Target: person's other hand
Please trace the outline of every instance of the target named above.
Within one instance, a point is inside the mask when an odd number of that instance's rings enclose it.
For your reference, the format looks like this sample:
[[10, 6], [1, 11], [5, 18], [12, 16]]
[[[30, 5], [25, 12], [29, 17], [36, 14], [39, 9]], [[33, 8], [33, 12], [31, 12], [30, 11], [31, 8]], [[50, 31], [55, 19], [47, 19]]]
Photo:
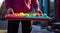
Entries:
[[10, 8], [7, 10], [7, 14], [11, 14], [9, 13], [14, 14], [14, 12], [12, 8]]
[[43, 13], [39, 8], [38, 10], [37, 8], [36, 13], [43, 14]]

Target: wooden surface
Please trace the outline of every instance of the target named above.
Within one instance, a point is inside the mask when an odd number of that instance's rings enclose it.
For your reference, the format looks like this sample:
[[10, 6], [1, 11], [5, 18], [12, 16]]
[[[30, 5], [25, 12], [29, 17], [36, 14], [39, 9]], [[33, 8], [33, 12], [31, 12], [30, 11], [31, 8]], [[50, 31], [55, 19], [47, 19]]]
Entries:
[[0, 30], [0, 33], [7, 33], [7, 30]]

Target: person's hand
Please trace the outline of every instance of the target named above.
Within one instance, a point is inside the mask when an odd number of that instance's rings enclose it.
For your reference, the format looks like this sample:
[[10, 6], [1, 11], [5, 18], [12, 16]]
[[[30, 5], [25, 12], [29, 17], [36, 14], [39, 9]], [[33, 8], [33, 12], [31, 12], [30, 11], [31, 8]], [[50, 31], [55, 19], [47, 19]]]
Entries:
[[7, 14], [11, 14], [9, 13], [14, 14], [14, 12], [12, 8], [10, 8], [7, 10]]
[[43, 13], [39, 8], [38, 10], [37, 8], [36, 13], [43, 14]]
[[[35, 13], [38, 14], [42, 14], [43, 16], [43, 12], [39, 9], [37, 9]], [[33, 22], [37, 22], [41, 20], [33, 20]]]

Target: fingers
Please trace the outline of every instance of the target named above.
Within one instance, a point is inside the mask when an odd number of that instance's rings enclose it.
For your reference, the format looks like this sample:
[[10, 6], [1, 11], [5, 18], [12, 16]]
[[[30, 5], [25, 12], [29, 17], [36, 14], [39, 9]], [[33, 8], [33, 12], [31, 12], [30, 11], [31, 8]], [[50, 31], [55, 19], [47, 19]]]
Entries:
[[36, 13], [43, 14], [43, 12], [39, 10], [37, 10]]
[[41, 14], [43, 14], [43, 12], [41, 11], [38, 12]]
[[14, 12], [12, 8], [9, 8], [7, 11], [8, 15], [10, 13], [14, 14]]

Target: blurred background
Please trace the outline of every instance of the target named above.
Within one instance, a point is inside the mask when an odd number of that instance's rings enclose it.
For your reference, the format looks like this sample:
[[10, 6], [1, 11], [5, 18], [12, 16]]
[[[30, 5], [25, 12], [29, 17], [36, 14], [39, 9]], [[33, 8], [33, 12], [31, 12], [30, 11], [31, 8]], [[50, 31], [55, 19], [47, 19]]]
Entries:
[[[33, 29], [32, 29], [32, 33], [45, 33], [46, 32], [46, 33], [56, 33], [57, 31], [60, 31], [60, 30], [57, 30], [60, 29], [60, 28], [57, 27], [60, 27], [60, 15], [59, 15], [59, 12], [60, 12], [58, 7], [59, 7], [59, 4], [60, 2], [59, 2], [60, 0], [39, 0], [39, 6], [40, 8], [43, 12], [46, 13], [48, 16], [52, 18], [52, 21], [50, 23], [48, 23], [48, 26], [47, 23], [45, 23], [46, 21], [38, 21], [38, 22], [33, 23], [32, 27]], [[8, 26], [8, 21], [7, 20], [6, 21], [4, 17], [6, 13], [7, 9], [6, 9], [4, 1], [5, 2], [5, 0], [0, 0], [0, 33], [7, 33], [7, 26]], [[21, 32], [21, 23], [20, 24], [19, 30], [18, 33], [23, 33]], [[33, 10], [33, 13], [35, 11], [34, 8], [32, 9]], [[57, 23], [57, 24], [53, 25], [54, 23]], [[52, 26], [54, 26], [52, 27]], [[54, 28], [54, 27], [56, 27]], [[59, 23], [59, 24], [58, 23]], [[56, 31], [55, 31], [56, 30]]]

